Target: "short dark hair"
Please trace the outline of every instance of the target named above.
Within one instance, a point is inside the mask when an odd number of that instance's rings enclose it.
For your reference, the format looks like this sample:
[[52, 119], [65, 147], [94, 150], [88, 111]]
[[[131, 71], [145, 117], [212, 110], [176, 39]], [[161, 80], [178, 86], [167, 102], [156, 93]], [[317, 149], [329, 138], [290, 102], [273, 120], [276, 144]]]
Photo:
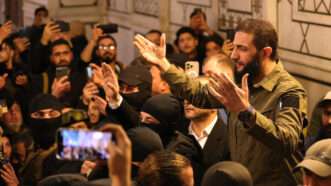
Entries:
[[182, 180], [181, 175], [182, 171], [186, 168], [191, 167], [191, 164], [189, 160], [183, 156], [177, 153], [168, 151], [162, 151], [150, 154], [144, 161], [139, 169], [137, 184], [139, 186], [180, 186], [185, 185]]
[[214, 35], [206, 37], [204, 44], [205, 42], [205, 46], [208, 44], [206, 43], [213, 42], [220, 46], [221, 47], [222, 47], [224, 42], [222, 38], [216, 35]]
[[112, 35], [108, 34], [106, 34], [98, 38], [97, 43], [99, 46], [99, 42], [104, 39], [111, 39], [113, 42], [115, 46], [116, 47], [117, 47], [117, 43], [115, 39]]
[[206, 12], [202, 12], [204, 11], [200, 8], [195, 8], [191, 14], [190, 15], [190, 19], [194, 16], [200, 14], [202, 14], [204, 18], [204, 20], [207, 20], [207, 17], [205, 13]]
[[153, 33], [157, 34], [161, 36], [162, 34], [162, 32], [160, 30], [152, 29], [153, 30], [149, 30], [146, 34], [147, 35], [148, 34], [152, 34]]
[[59, 39], [57, 40], [56, 40], [51, 43], [50, 44], [49, 49], [52, 54], [52, 52], [54, 47], [60, 45], [67, 45], [71, 50], [71, 45], [70, 44], [67, 40], [63, 39]]
[[236, 27], [236, 32], [243, 32], [253, 34], [253, 42], [258, 51], [266, 47], [271, 47], [272, 49], [271, 59], [273, 60], [277, 60], [278, 58], [277, 50], [278, 44], [278, 38], [277, 33], [275, 29], [271, 23], [263, 20], [257, 19], [246, 19], [238, 24], [237, 29]]
[[41, 6], [39, 7], [36, 9], [35, 9], [34, 13], [35, 17], [39, 12], [43, 11], [47, 14], [45, 15], [48, 16], [48, 10], [45, 6]]
[[0, 44], [0, 45], [5, 44], [10, 48], [13, 50], [15, 50], [16, 46], [15, 47], [14, 39], [13, 35], [10, 35], [10, 36], [4, 39]]
[[175, 44], [178, 45], [178, 42], [181, 35], [185, 33], [189, 33], [189, 34], [196, 39], [198, 38], [197, 34], [195, 32], [192, 28], [188, 27], [184, 26], [186, 27], [181, 27], [176, 33], [176, 37]]

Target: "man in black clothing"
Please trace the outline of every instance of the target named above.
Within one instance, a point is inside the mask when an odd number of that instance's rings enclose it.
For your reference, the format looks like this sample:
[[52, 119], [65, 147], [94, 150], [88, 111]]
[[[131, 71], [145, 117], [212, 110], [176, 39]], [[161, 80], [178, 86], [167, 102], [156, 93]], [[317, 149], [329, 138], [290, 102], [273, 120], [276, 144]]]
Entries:
[[[65, 40], [60, 39], [52, 43], [50, 47], [51, 49], [51, 54], [50, 59], [51, 63], [48, 68], [46, 72], [39, 75], [33, 76], [32, 81], [30, 88], [30, 93], [32, 97], [37, 94], [42, 92], [45, 93], [50, 93], [57, 98], [63, 103], [70, 107], [75, 107], [77, 104], [83, 88], [87, 79], [85, 69], [74, 68], [72, 63], [73, 59], [73, 53], [69, 43]], [[58, 67], [62, 67], [64, 74], [56, 73]]]

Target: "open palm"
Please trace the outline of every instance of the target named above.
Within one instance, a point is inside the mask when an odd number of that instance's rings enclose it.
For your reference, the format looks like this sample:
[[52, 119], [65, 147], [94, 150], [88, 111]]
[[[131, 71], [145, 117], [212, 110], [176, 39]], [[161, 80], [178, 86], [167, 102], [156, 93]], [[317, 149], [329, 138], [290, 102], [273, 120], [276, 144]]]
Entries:
[[165, 34], [162, 34], [160, 41], [160, 46], [155, 45], [155, 44], [144, 37], [142, 35], [138, 34], [139, 35], [136, 35], [134, 39], [134, 43], [139, 50], [142, 56], [149, 62], [156, 65], [160, 65], [164, 59], [166, 54], [166, 41]]

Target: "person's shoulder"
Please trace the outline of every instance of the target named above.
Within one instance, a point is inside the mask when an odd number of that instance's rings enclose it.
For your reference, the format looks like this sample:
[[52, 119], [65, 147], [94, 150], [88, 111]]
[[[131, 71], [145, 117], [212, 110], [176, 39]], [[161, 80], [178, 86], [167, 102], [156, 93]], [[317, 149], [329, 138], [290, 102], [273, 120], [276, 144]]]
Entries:
[[278, 90], [278, 91], [282, 92], [297, 91], [301, 92], [305, 94], [306, 92], [305, 88], [302, 85], [293, 75], [291, 75], [283, 66], [280, 71], [279, 79], [277, 88]]

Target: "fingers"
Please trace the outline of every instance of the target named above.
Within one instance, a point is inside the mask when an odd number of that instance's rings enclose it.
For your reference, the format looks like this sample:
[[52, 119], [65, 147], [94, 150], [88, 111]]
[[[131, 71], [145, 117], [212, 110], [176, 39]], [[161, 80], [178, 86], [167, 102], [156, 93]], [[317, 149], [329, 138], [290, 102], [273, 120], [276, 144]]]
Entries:
[[138, 49], [141, 55], [143, 55], [145, 50], [143, 45], [140, 43], [136, 41], [134, 41], [134, 44]]
[[6, 182], [10, 182], [14, 181], [11, 179], [14, 179], [15, 174], [13, 169], [12, 166], [8, 165], [10, 164], [6, 164], [2, 166], [4, 167], [0, 170], [1, 174], [1, 176]]
[[87, 91], [92, 94], [97, 94], [99, 92], [98, 87], [92, 82], [88, 82], [90, 83], [87, 83], [84, 89], [86, 90], [84, 91]]
[[[66, 75], [61, 77], [60, 77], [57, 82], [59, 83], [63, 83], [67, 81], [68, 81], [69, 77]], [[55, 79], [56, 81], [56, 78]]]
[[141, 44], [141, 47], [142, 45], [144, 49], [152, 50], [154, 46], [155, 47], [156, 45], [152, 42], [150, 41], [143, 36], [139, 34], [135, 36], [135, 41], [136, 41]]
[[244, 92], [248, 93], [249, 92], [248, 81], [249, 74], [247, 72], [242, 78], [242, 87], [241, 87]]
[[104, 81], [111, 82], [113, 84], [118, 84], [117, 76], [112, 67], [109, 65], [105, 63], [103, 63], [102, 66], [102, 71], [104, 76], [106, 80]]
[[117, 90], [118, 92], [117, 85], [116, 87], [113, 83], [107, 82], [106, 81], [105, 86], [110, 89], [113, 93], [113, 94], [118, 93]]
[[93, 96], [94, 102], [96, 103], [103, 104], [107, 104], [106, 100], [105, 100], [99, 96], [95, 96], [97, 95]]
[[213, 86], [208, 85], [207, 87], [209, 91], [211, 94], [212, 96], [213, 94], [214, 98], [224, 105], [226, 104], [226, 101], [224, 97], [219, 93], [215, 89]]

